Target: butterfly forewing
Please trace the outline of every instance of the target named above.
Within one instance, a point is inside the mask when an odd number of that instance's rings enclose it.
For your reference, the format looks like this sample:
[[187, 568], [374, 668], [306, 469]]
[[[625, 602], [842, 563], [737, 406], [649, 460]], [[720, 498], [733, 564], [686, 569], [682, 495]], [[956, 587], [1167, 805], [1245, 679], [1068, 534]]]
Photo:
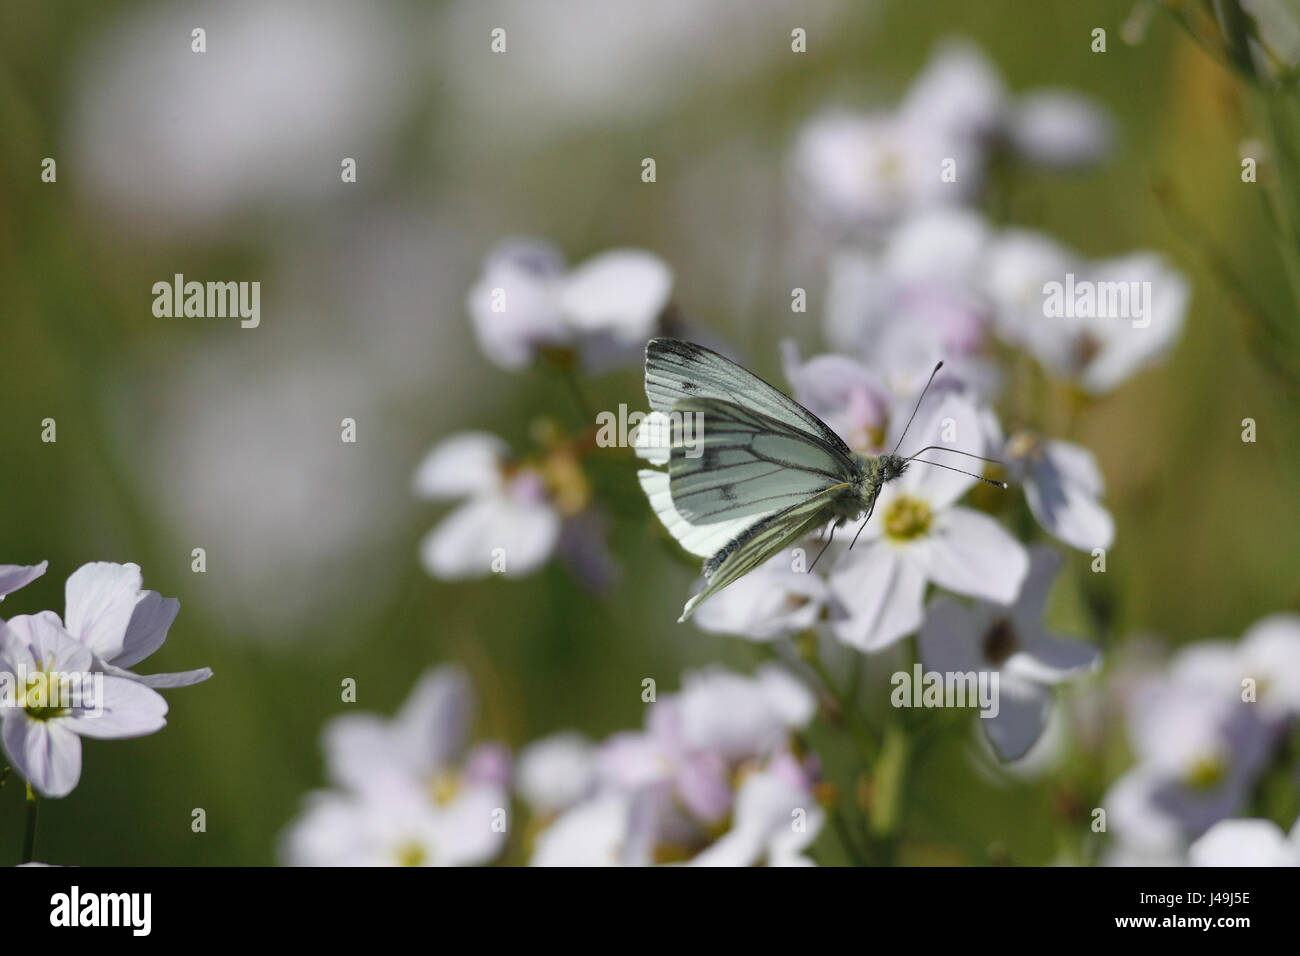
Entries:
[[680, 400], [692, 398], [713, 398], [735, 403], [814, 436], [846, 458], [852, 454], [840, 437], [815, 415], [762, 379], [712, 350], [690, 343], [672, 339], [657, 338], [649, 341], [646, 348], [645, 383], [647, 398], [653, 410], [669, 414]]
[[[705, 398], [680, 399], [674, 407], [676, 418], [668, 474], [673, 505], [686, 522], [704, 525], [781, 511], [835, 486], [852, 482], [858, 470], [852, 460], [804, 430], [728, 401]], [[691, 440], [683, 441], [683, 431]]]

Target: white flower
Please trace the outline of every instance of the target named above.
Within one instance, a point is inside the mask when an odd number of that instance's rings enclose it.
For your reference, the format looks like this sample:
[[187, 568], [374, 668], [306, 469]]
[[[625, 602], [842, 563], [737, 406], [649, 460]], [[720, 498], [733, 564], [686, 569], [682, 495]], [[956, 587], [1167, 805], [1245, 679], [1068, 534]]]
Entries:
[[827, 339], [837, 348], [863, 358], [895, 395], [911, 395], [923, 386], [938, 359], [946, 362], [946, 377], [955, 376], [987, 393], [997, 384], [992, 368], [978, 354], [984, 346], [989, 305], [978, 284], [990, 231], [980, 216], [963, 209], [941, 208], [917, 214], [898, 226], [877, 254], [839, 253], [831, 262], [825, 318]]
[[1218, 822], [1190, 846], [1188, 853], [1188, 863], [1192, 866], [1248, 866], [1291, 867], [1300, 866], [1300, 824], [1294, 826], [1289, 837], [1272, 821], [1260, 819], [1234, 819]]
[[532, 866], [642, 866], [651, 864], [654, 836], [655, 793], [643, 790], [640, 794], [617, 791], [605, 791], [565, 811], [538, 836], [530, 862]]
[[36, 565], [29, 566], [11, 565], [0, 565], [0, 602], [8, 594], [18, 590], [44, 574], [48, 566], [48, 561], [43, 561]]
[[596, 748], [582, 735], [575, 733], [558, 733], [531, 744], [520, 753], [516, 767], [516, 789], [520, 796], [535, 813], [545, 817], [556, 814], [578, 803], [590, 795], [596, 784]]
[[1206, 684], [1205, 658], [1197, 652], [1171, 667], [1168, 674], [1142, 682], [1132, 695], [1128, 717], [1130, 740], [1138, 763], [1112, 785], [1102, 802], [1108, 813], [1109, 827], [1128, 854], [1143, 858], [1165, 858], [1186, 848], [1186, 842], [1200, 836], [1214, 823], [1240, 812], [1270, 751], [1275, 734], [1254, 706], [1225, 690], [1223, 679]]
[[176, 688], [201, 682], [213, 676], [209, 668], [164, 674], [139, 675], [128, 669], [150, 656], [161, 647], [179, 611], [179, 601], [144, 589], [138, 565], [96, 562], [80, 566], [65, 583], [65, 625], [67, 632], [87, 646], [94, 654], [99, 666], [105, 673], [134, 680], [154, 688]]
[[435, 577], [447, 579], [482, 577], [496, 570], [512, 578], [527, 575], [542, 565], [554, 551], [561, 532], [562, 516], [550, 499], [541, 474], [530, 468], [511, 469], [505, 444], [489, 433], [467, 432], [451, 436], [431, 450], [415, 472], [414, 490], [420, 497], [445, 500], [465, 497], [469, 499], [454, 510], [420, 543], [420, 557], [427, 571]]
[[1051, 167], [1077, 167], [1095, 163], [1109, 153], [1114, 137], [1113, 125], [1108, 114], [1091, 100], [1070, 91], [1060, 90], [1036, 90], [1018, 99], [1011, 107], [1006, 120], [1006, 135], [1011, 145], [1023, 158], [1036, 165]]
[[752, 678], [718, 667], [685, 673], [679, 698], [682, 739], [687, 748], [716, 753], [733, 766], [747, 759], [769, 756], [784, 744], [791, 730], [805, 728], [815, 714], [816, 702], [811, 692], [784, 668], [770, 664], [759, 667]]
[[944, 597], [931, 602], [917, 643], [924, 668], [941, 673], [999, 673], [997, 711], [992, 717], [982, 717], [977, 721], [1002, 761], [1012, 761], [1024, 756], [1038, 739], [1046, 726], [1051, 704], [1051, 687], [1096, 668], [1100, 654], [1092, 645], [1051, 635], [1045, 628], [1043, 618], [1050, 589], [1061, 561], [1057, 553], [1047, 548], [1031, 549], [1030, 568], [1014, 604], [1009, 606], [981, 601], [970, 607]]
[[1283, 720], [1289, 715], [1300, 714], [1300, 614], [1275, 614], [1260, 620], [1249, 628], [1239, 642], [1217, 641], [1198, 642], [1182, 650], [1170, 663], [1170, 678], [1226, 700], [1242, 700], [1249, 680], [1258, 706], [1266, 719]]
[[784, 744], [792, 730], [806, 726], [815, 712], [815, 701], [811, 694], [782, 668], [766, 664], [752, 678], [717, 667], [684, 675], [682, 692], [661, 697], [647, 712], [645, 731], [614, 734], [601, 747], [598, 763], [603, 784], [633, 792], [652, 785], [669, 785], [673, 797], [697, 822], [712, 823], [726, 818], [734, 798], [732, 772], [745, 761], [765, 760]]
[[518, 239], [504, 241], [488, 255], [483, 273], [468, 295], [467, 304], [481, 348], [489, 359], [505, 369], [518, 369], [530, 363], [542, 348], [578, 348], [589, 365], [600, 366], [635, 355], [653, 334], [671, 293], [673, 278], [671, 270], [660, 258], [642, 250], [627, 249], [604, 252], [567, 272], [562, 254], [550, 244], [538, 240]]
[[879, 454], [890, 449], [887, 442], [896, 397], [880, 374], [861, 362], [846, 356], [835, 354], [819, 355], [803, 361], [795, 344], [788, 341], [782, 343], [782, 356], [786, 378], [791, 383], [794, 399], [818, 416], [838, 434], [850, 448], [863, 454]]
[[1188, 281], [1155, 253], [1139, 252], [1104, 261], [1088, 262], [1049, 238], [1024, 230], [1009, 230], [991, 243], [985, 285], [995, 304], [995, 324], [1004, 340], [1027, 350], [1048, 370], [1073, 382], [1091, 394], [1108, 392], [1134, 373], [1160, 359], [1180, 336], [1189, 297]]
[[343, 791], [311, 795], [304, 813], [288, 827], [282, 845], [283, 859], [293, 865], [467, 865], [494, 860], [504, 846], [509, 805], [509, 757], [499, 745], [487, 743], [465, 751], [475, 706], [468, 679], [458, 668], [446, 667], [426, 672], [392, 721], [370, 713], [344, 715], [329, 722], [321, 735], [330, 778]]
[[500, 851], [502, 834], [493, 830], [493, 817], [505, 806], [488, 792], [475, 792], [446, 807], [437, 806], [410, 788], [401, 787], [359, 795], [330, 792], [310, 794], [303, 814], [291, 824], [281, 838], [280, 857], [287, 866], [470, 866], [493, 859]]
[[[46, 611], [34, 616], [19, 615], [0, 625], [0, 671], [16, 684], [13, 701], [0, 708], [0, 733], [9, 763], [41, 794], [50, 797], [65, 797], [78, 783], [81, 771], [81, 737], [115, 739], [147, 735], [164, 727], [167, 703], [159, 694], [137, 682], [122, 677], [99, 674], [91, 650], [68, 633], [55, 613]], [[86, 678], [94, 673], [93, 690], [87, 690]], [[82, 682], [80, 695], [71, 684], [73, 680]], [[53, 687], [60, 687], [57, 700]]]
[[824, 823], [825, 813], [816, 801], [810, 780], [805, 770], [791, 754], [783, 753], [774, 758], [766, 768], [746, 775], [738, 789], [731, 828], [712, 844], [696, 855], [690, 862], [693, 866], [750, 866], [762, 864], [772, 866], [813, 865], [802, 853], [815, 841]]
[[1094, 456], [1087, 448], [1068, 442], [1045, 439], [1025, 430], [1015, 433], [1003, 444], [1000, 439], [1000, 431], [994, 422], [994, 443], [1002, 446], [1002, 455], [1012, 479], [1023, 488], [1030, 511], [1043, 529], [1067, 545], [1085, 551], [1110, 547], [1114, 539], [1114, 521], [1108, 510], [1100, 502], [1104, 482]]
[[827, 583], [823, 578], [806, 570], [816, 557], [813, 541], [801, 554], [802, 569], [795, 568], [795, 549], [784, 550], [720, 592], [698, 609], [693, 618], [695, 625], [708, 632], [735, 634], [757, 641], [769, 641], [810, 628], [820, 617], [828, 595]]
[[[795, 188], [815, 216], [843, 229], [865, 228], [870, 231], [884, 230], [918, 209], [946, 203], [965, 203], [974, 198], [981, 182], [983, 162], [981, 152], [923, 120], [888, 112], [865, 114], [839, 111], [825, 113], [808, 121], [800, 132], [793, 151], [792, 172]], [[939, 173], [944, 160], [955, 159], [961, 172], [955, 182], [942, 182]]]
[[[952, 591], [1008, 605], [1014, 600], [1029, 567], [1025, 549], [993, 519], [983, 513], [954, 504], [978, 479], [913, 461], [905, 473], [882, 488], [871, 517], [864, 526], [856, 548], [843, 555], [830, 574], [831, 591], [847, 614], [831, 623], [839, 640], [865, 651], [880, 650], [920, 627], [926, 583], [931, 582]], [[940, 438], [944, 419], [951, 419], [958, 436], [970, 436], [973, 443], [981, 433], [976, 408], [958, 395], [946, 396], [927, 424], [917, 429], [918, 444]], [[939, 450], [923, 456], [936, 461], [952, 459]], [[978, 453], [983, 450], [982, 438], [976, 448], [962, 448]]]

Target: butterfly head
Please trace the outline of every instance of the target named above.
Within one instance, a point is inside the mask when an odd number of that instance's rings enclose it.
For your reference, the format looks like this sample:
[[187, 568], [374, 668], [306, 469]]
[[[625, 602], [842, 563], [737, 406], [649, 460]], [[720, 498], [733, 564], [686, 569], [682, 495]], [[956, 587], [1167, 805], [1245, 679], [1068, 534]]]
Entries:
[[879, 476], [882, 484], [890, 481], [898, 477], [905, 472], [908, 466], [908, 460], [896, 454], [884, 454], [879, 457]]

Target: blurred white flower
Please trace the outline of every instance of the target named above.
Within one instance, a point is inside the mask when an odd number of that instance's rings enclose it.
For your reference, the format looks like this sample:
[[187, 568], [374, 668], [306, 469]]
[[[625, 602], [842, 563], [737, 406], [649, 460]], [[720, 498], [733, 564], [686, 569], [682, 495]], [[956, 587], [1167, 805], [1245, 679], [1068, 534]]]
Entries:
[[1069, 90], [1035, 90], [1019, 98], [1011, 106], [1006, 121], [1006, 136], [1013, 149], [1032, 164], [1048, 167], [1073, 167], [1090, 165], [1104, 158], [1111, 150], [1114, 137], [1113, 125], [1109, 115], [1093, 101]]
[[825, 812], [817, 803], [812, 787], [813, 781], [792, 754], [784, 753], [776, 756], [768, 766], [745, 776], [737, 792], [731, 828], [690, 860], [692, 866], [780, 866], [813, 865], [803, 853], [815, 840], [824, 824]]
[[[648, 708], [645, 730], [616, 733], [596, 749], [594, 788], [589, 778], [591, 754], [584, 739], [565, 734], [542, 740], [530, 756], [530, 801], [545, 826], [534, 840], [533, 865], [645, 865], [696, 860], [705, 865], [795, 864], [808, 862], [800, 854], [821, 829], [823, 814], [812, 793], [818, 766], [812, 757], [800, 762], [786, 749], [792, 732], [809, 724], [817, 705], [811, 692], [780, 667], [768, 664], [749, 677], [717, 667], [684, 675], [682, 691], [662, 696]], [[562, 780], [560, 774], [572, 769], [572, 780]]]
[[917, 214], [898, 226], [878, 253], [840, 252], [831, 262], [825, 321], [827, 339], [838, 349], [862, 358], [896, 395], [913, 395], [925, 382], [939, 359], [945, 361], [945, 377], [957, 377], [986, 395], [997, 383], [992, 367], [979, 357], [985, 343], [989, 305], [980, 288], [980, 275], [990, 229], [976, 213], [957, 209], [939, 209]]
[[520, 753], [516, 765], [515, 785], [519, 795], [535, 813], [545, 817], [556, 814], [575, 805], [590, 795], [596, 784], [596, 747], [580, 734], [568, 732], [555, 734], [530, 744]]
[[160, 649], [181, 607], [178, 599], [161, 597], [157, 592], [143, 589], [141, 572], [138, 565], [97, 562], [80, 566], [65, 583], [65, 626], [68, 633], [89, 648], [95, 656], [97, 668], [109, 674], [130, 679], [154, 688], [176, 688], [199, 683], [211, 677], [213, 672], [207, 667], [183, 672], [139, 675], [129, 669]]
[[1001, 760], [1010, 761], [1024, 757], [1045, 729], [1052, 702], [1051, 687], [1095, 669], [1101, 660], [1098, 650], [1089, 644], [1056, 636], [1046, 630], [1043, 619], [1051, 586], [1061, 562], [1057, 552], [1042, 547], [1031, 549], [1029, 570], [1014, 605], [997, 604], [981, 601], [969, 606], [941, 596], [930, 603], [918, 640], [919, 655], [926, 669], [943, 673], [999, 672], [997, 714], [977, 720]]
[[[781, 65], [790, 57], [790, 10], [785, 0], [718, 0], [703, 5], [695, 0], [657, 0], [652, 17], [636, 6], [593, 0], [551, 0], [543, 6], [526, 0], [458, 0], [435, 7], [427, 38], [429, 62], [441, 68], [440, 89], [448, 93], [456, 144], [477, 163], [510, 157], [536, 139], [563, 139], [583, 130], [605, 130], [630, 125], [639, 128], [700, 104], [699, 99], [745, 88], [762, 70]], [[833, 28], [842, 29], [847, 11], [832, 0], [810, 0], [800, 6], [798, 21], [814, 45]], [[491, 56], [488, 45], [493, 28], [504, 28], [508, 54]], [[715, 42], [725, 33], [726, 45]]]
[[[884, 230], [919, 209], [972, 201], [982, 184], [983, 152], [923, 120], [890, 112], [867, 114], [838, 111], [816, 116], [802, 127], [793, 149], [792, 168], [793, 187], [815, 217], [848, 232], [861, 228], [873, 233]], [[944, 182], [941, 177], [943, 162], [953, 159], [959, 171], [955, 182]]]
[[[391, 160], [395, 134], [409, 102], [411, 60], [403, 46], [402, 7], [387, 2], [362, 4], [339, 0], [290, 0], [271, 5], [249, 0], [202, 0], [181, 10], [154, 6], [129, 12], [89, 41], [73, 89], [68, 151], [84, 158], [83, 175], [76, 178], [92, 198], [120, 219], [161, 231], [207, 226], [248, 209], [263, 211], [339, 195], [341, 158], [355, 157], [367, 176], [378, 176]], [[206, 53], [191, 52], [191, 30], [200, 24], [206, 31]]]
[[500, 853], [503, 835], [492, 831], [493, 814], [505, 806], [488, 792], [478, 790], [444, 807], [433, 803], [408, 788], [398, 788], [362, 794], [324, 792], [308, 795], [304, 811], [281, 835], [279, 857], [288, 866], [468, 866], [490, 861]]
[[542, 475], [531, 467], [512, 468], [505, 445], [492, 434], [468, 432], [449, 437], [430, 451], [418, 468], [413, 483], [417, 496], [438, 500], [468, 498], [425, 537], [420, 546], [421, 561], [429, 573], [438, 578], [455, 579], [486, 576], [496, 570], [510, 577], [525, 576], [540, 567], [553, 553], [561, 532], [562, 516], [548, 495]]
[[[98, 670], [91, 650], [65, 630], [57, 614], [48, 611], [35, 615], [20, 615], [0, 623], [0, 670], [12, 681], [25, 680], [24, 685], [13, 687], [13, 703], [0, 708], [0, 735], [7, 760], [42, 796], [65, 797], [79, 782], [81, 771], [81, 738], [118, 739], [152, 734], [166, 725], [167, 703], [158, 693], [133, 680], [111, 675], [96, 675], [96, 690], [87, 692], [83, 677]], [[80, 695], [69, 682], [74, 679], [84, 683]]]
[[693, 618], [695, 624], [704, 631], [739, 635], [757, 641], [769, 641], [810, 628], [820, 617], [828, 595], [827, 584], [823, 578], [806, 570], [816, 557], [816, 543], [811, 541], [801, 556], [802, 569], [795, 569], [795, 549], [788, 549], [776, 555], [719, 593], [699, 608]]
[[1110, 149], [1110, 119], [1096, 104], [1076, 94], [1046, 89], [1012, 100], [993, 66], [975, 45], [952, 39], [940, 45], [895, 109], [870, 113], [828, 112], [806, 123], [795, 144], [792, 161], [795, 184], [815, 216], [845, 228], [879, 232], [925, 209], [969, 203], [981, 193], [991, 152], [1004, 142], [1026, 161], [1049, 166], [1078, 166], [1096, 161]]
[[811, 692], [783, 667], [770, 664], [759, 667], [752, 678], [718, 667], [685, 673], [678, 698], [682, 739], [687, 748], [717, 753], [732, 766], [748, 759], [768, 756], [783, 746], [792, 730], [805, 728], [815, 714], [816, 702]]
[[1133, 693], [1128, 712], [1129, 739], [1137, 759], [1137, 764], [1114, 783], [1101, 802], [1108, 812], [1108, 824], [1124, 854], [1131, 859], [1164, 858], [1184, 851], [1188, 842], [1203, 834], [1212, 824], [1241, 812], [1276, 736], [1255, 707], [1224, 688], [1224, 679], [1212, 682], [1216, 690], [1207, 693], [1205, 659], [1192, 656], [1182, 670], [1176, 660], [1167, 673], [1143, 682]]
[[[952, 591], [1008, 605], [1014, 600], [1029, 567], [1025, 549], [990, 516], [954, 504], [979, 479], [913, 461], [905, 473], [882, 488], [871, 518], [863, 527], [858, 546], [843, 555], [830, 573], [830, 587], [846, 615], [832, 620], [832, 630], [841, 641], [864, 651], [878, 651], [917, 629], [921, 623], [927, 581]], [[944, 419], [951, 419], [957, 435], [981, 437], [979, 413], [969, 401], [958, 395], [949, 395], [917, 430], [918, 444], [928, 436], [940, 436]], [[927, 453], [937, 461], [943, 458], [942, 451]], [[981, 453], [982, 437], [977, 447], [962, 449]]]
[[487, 257], [482, 275], [468, 293], [467, 304], [482, 351], [495, 365], [514, 370], [529, 364], [542, 348], [578, 348], [589, 366], [599, 367], [640, 354], [646, 340], [653, 335], [671, 293], [673, 278], [670, 268], [658, 257], [642, 250], [613, 250], [599, 255], [567, 271], [562, 254], [550, 244], [534, 239], [512, 239], [499, 244]]
[[489, 742], [466, 749], [475, 705], [466, 674], [452, 666], [426, 671], [392, 721], [370, 713], [344, 715], [329, 722], [321, 733], [328, 774], [339, 790], [309, 795], [304, 813], [288, 827], [281, 841], [282, 860], [291, 865], [465, 865], [488, 862], [500, 854], [505, 842], [509, 796], [510, 758], [501, 745]]
[[653, 817], [654, 794], [645, 791], [639, 794], [616, 791], [605, 791], [567, 810], [538, 835], [530, 861], [531, 866], [644, 866], [651, 864], [654, 838]]
[[38, 564], [30, 566], [10, 565], [0, 565], [0, 602], [7, 595], [22, 588], [44, 574], [48, 566], [48, 561], [43, 561]]
[[1185, 648], [1171, 662], [1169, 670], [1171, 679], [1196, 687], [1211, 695], [1231, 700], [1244, 700], [1248, 680], [1256, 705], [1265, 719], [1279, 721], [1300, 713], [1300, 614], [1281, 613], [1269, 616], [1253, 624], [1237, 643], [1225, 641], [1202, 641]]
[[1300, 866], [1300, 823], [1294, 826], [1289, 836], [1274, 822], [1261, 819], [1234, 819], [1218, 822], [1191, 844], [1188, 853], [1188, 864], [1192, 866], [1245, 866], [1290, 867]]
[[991, 242], [986, 268], [986, 288], [994, 304], [995, 327], [1006, 342], [1029, 351], [1045, 368], [1093, 394], [1106, 393], [1171, 350], [1180, 335], [1189, 298], [1188, 281], [1155, 253], [1141, 252], [1103, 261], [1087, 262], [1048, 237], [1025, 230], [1008, 230]]
[[781, 344], [785, 376], [791, 384], [794, 399], [818, 416], [838, 434], [850, 448], [862, 454], [879, 454], [890, 449], [886, 447], [891, 415], [896, 399], [881, 375], [858, 360], [839, 354], [825, 354], [802, 360], [795, 343], [788, 341]]

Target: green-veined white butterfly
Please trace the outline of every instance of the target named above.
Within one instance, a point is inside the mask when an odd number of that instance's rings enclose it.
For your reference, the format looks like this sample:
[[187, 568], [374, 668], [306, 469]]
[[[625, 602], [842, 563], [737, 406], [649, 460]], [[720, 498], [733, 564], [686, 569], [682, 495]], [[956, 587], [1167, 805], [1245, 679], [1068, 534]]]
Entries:
[[[828, 425], [778, 389], [712, 350], [684, 341], [656, 337], [646, 346], [645, 387], [651, 410], [672, 417], [673, 429], [667, 472], [643, 468], [637, 476], [658, 518], [685, 549], [704, 558], [705, 587], [687, 602], [679, 621], [685, 621], [700, 603], [808, 533], [834, 521], [833, 529], [864, 513], [869, 521], [882, 486], [902, 474], [913, 461], [956, 470], [949, 466], [892, 453], [869, 457], [854, 453]], [[688, 450], [680, 425], [687, 415], [703, 423], [702, 431]], [[1006, 484], [975, 475], [1004, 489]]]

